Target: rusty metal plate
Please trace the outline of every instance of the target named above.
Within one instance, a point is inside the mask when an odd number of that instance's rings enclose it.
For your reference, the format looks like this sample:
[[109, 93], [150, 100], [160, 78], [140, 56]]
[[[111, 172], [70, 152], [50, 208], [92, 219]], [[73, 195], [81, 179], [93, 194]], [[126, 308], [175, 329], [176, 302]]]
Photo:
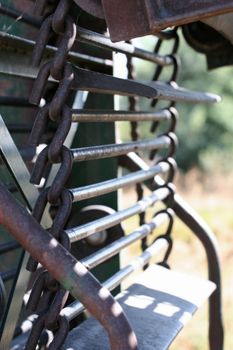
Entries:
[[127, 40], [136, 37], [157, 32], [170, 26], [175, 26], [199, 20], [208, 17], [214, 16], [233, 11], [233, 0], [221, 0], [217, 1], [209, 0], [189, 0], [185, 1], [179, 0], [126, 0], [102, 0], [105, 16], [112, 41], [116, 41]]
[[92, 15], [103, 19], [104, 18], [104, 14], [101, 2], [101, 0], [74, 0], [78, 6], [79, 6], [84, 10]]

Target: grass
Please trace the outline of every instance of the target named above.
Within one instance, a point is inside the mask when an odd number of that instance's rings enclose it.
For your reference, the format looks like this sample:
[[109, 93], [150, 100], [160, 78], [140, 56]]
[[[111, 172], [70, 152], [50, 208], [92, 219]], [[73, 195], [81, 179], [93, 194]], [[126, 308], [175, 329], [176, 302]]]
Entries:
[[[185, 177], [180, 177], [177, 182], [178, 191], [186, 200], [205, 220], [211, 228], [218, 240], [219, 244], [220, 257], [222, 266], [223, 306], [224, 323], [225, 331], [225, 349], [233, 349], [233, 324], [232, 320], [233, 308], [233, 280], [232, 276], [233, 246], [232, 242], [233, 222], [231, 195], [233, 192], [233, 186], [231, 176], [219, 175], [211, 179], [204, 178], [201, 182], [197, 181], [199, 177], [192, 173]], [[173, 268], [181, 271], [185, 271], [192, 274], [206, 277], [207, 273], [205, 254], [201, 244], [197, 241], [186, 227], [178, 220], [176, 219], [173, 232], [174, 242], [173, 252], [170, 259], [170, 263]], [[177, 338], [171, 347], [171, 350], [178, 350], [182, 349], [191, 350], [208, 350], [208, 323], [207, 316], [208, 312], [206, 303], [198, 312]], [[128, 233], [138, 226], [138, 220], [134, 216], [126, 224]], [[124, 206], [128, 206], [135, 199], [130, 191], [124, 197]], [[126, 254], [128, 262], [129, 256], [139, 251], [140, 247], [136, 243]], [[152, 215], [155, 210], [151, 210], [148, 216]]]

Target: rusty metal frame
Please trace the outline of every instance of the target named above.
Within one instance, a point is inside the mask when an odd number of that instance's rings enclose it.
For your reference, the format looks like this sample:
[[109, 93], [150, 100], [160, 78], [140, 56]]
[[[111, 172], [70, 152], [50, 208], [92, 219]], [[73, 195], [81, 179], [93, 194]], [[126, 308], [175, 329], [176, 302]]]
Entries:
[[[29, 210], [33, 208], [34, 204], [39, 192], [34, 185], [30, 184], [30, 175], [14, 142], [7, 128], [3, 119], [0, 114], [0, 137], [1, 141], [0, 148], [1, 155], [9, 171], [14, 179], [19, 190]], [[12, 295], [11, 303], [5, 320], [4, 321], [4, 325], [1, 336], [0, 347], [3, 350], [8, 350], [10, 345], [21, 308], [19, 300], [23, 300], [29, 278], [29, 274], [26, 270], [26, 263], [28, 259], [28, 253], [23, 252], [21, 258], [18, 268], [18, 275], [15, 282], [14, 295]], [[43, 222], [42, 223], [43, 227], [49, 227], [51, 221], [48, 213], [46, 213], [43, 218]]]
[[91, 314], [98, 319], [108, 333], [110, 344], [112, 350], [137, 350], [137, 339], [120, 305], [114, 299], [108, 290], [102, 286], [94, 276], [63, 247], [57, 240], [41, 227], [39, 223], [29, 214], [27, 210], [20, 205], [2, 185], [0, 185], [0, 199], [1, 203], [0, 214], [0, 224], [6, 228], [23, 247], [26, 251], [30, 252], [31, 256], [42, 264], [61, 285], [66, 289], [77, 299], [79, 299]]
[[[220, 262], [218, 249], [216, 239], [214, 234], [208, 226], [198, 214], [175, 192], [174, 198], [173, 209], [177, 216], [191, 231], [201, 242], [205, 251], [208, 265], [208, 276], [211, 281], [215, 283], [217, 287], [215, 291], [209, 299], [209, 342], [211, 350], [223, 350], [224, 332], [222, 314], [222, 296], [221, 279]], [[129, 169], [132, 171], [141, 170], [145, 170], [149, 167], [137, 154], [133, 153], [120, 157], [120, 165]], [[159, 176], [155, 176], [155, 183], [147, 182], [146, 184], [149, 189], [153, 191], [155, 187], [163, 185], [163, 181]]]
[[112, 41], [116, 42], [117, 41], [128, 40], [140, 36], [158, 32], [168, 27], [181, 25], [192, 22], [198, 21], [205, 18], [219, 15], [233, 11], [233, 0], [222, 0], [215, 2], [211, 0], [186, 0], [185, 2], [181, 0], [177, 1], [171, 0], [126, 0], [75, 0], [76, 3], [83, 9], [96, 17], [105, 18], [107, 23]]

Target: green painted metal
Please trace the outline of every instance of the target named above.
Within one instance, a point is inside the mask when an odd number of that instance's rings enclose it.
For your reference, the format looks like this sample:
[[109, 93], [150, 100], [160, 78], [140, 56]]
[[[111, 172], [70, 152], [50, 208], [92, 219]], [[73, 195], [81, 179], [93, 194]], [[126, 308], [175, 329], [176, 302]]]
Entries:
[[[117, 177], [117, 161], [116, 157], [111, 159], [107, 159], [78, 163], [74, 164], [72, 175], [69, 184], [69, 188], [80, 186], [82, 186]], [[105, 144], [111, 143], [115, 143], [115, 128], [114, 123], [110, 123], [106, 124], [102, 123], [80, 123], [73, 143], [71, 147], [80, 147]], [[80, 219], [82, 214], [80, 212], [82, 208], [91, 205], [102, 205], [107, 206], [117, 211], [117, 191], [109, 194], [83, 201], [74, 204], [73, 209], [73, 213], [70, 226], [76, 226]], [[108, 95], [89, 94], [85, 107], [93, 109], [113, 109], [113, 97]], [[102, 281], [108, 278], [119, 269], [119, 256], [116, 256], [108, 262], [101, 265], [93, 270], [94, 274]], [[79, 257], [84, 257], [87, 253], [89, 254], [95, 251], [97, 249], [78, 242], [72, 246], [72, 252]], [[108, 238], [112, 241], [120, 236]]]

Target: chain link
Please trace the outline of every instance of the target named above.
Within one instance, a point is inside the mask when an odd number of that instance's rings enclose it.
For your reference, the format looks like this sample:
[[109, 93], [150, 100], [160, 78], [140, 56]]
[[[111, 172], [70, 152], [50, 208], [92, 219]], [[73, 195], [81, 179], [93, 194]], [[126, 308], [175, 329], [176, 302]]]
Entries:
[[[164, 186], [168, 186], [173, 181], [176, 170], [176, 163], [173, 158], [175, 154], [177, 146], [177, 138], [175, 132], [178, 117], [178, 113], [175, 107], [175, 102], [171, 101], [166, 108], [170, 114], [170, 123], [168, 129], [163, 135], [167, 136], [170, 140], [170, 146], [166, 155], [159, 159], [156, 163], [165, 162], [170, 166]], [[160, 34], [156, 43], [154, 51], [155, 54], [161, 53], [161, 50], [165, 42], [173, 40], [170, 56], [173, 62], [171, 75], [167, 83], [172, 85], [176, 84], [178, 78], [180, 65], [180, 61], [177, 55], [177, 53], [179, 46], [179, 39], [176, 28]], [[127, 56], [128, 79], [134, 79], [135, 75], [133, 63], [133, 57]], [[137, 122], [131, 122], [131, 138], [133, 141], [137, 141], [140, 135], [140, 134]], [[138, 111], [138, 97], [128, 97], [129, 105], [129, 110], [134, 112]], [[161, 76], [165, 67], [160, 65], [157, 65], [152, 81], [158, 80]], [[171, 251], [172, 243], [170, 232], [163, 236], [168, 240], [169, 246], [168, 252], [166, 255], [163, 262], [166, 266], [166, 262]], [[143, 189], [142, 184], [137, 184], [136, 187], [137, 199], [141, 200], [143, 196]], [[151, 132], [155, 133], [160, 122], [153, 122], [151, 126]], [[145, 224], [145, 212], [139, 215], [139, 221], [140, 225]], [[144, 238], [141, 243], [141, 249], [144, 250], [148, 247], [147, 238]], [[156, 155], [156, 151], [151, 151], [150, 155], [150, 159], [154, 161]], [[159, 100], [155, 99], [151, 103], [151, 107], [155, 108]], [[173, 202], [174, 191], [172, 191], [169, 197], [169, 203]]]
[[[131, 137], [132, 141], [136, 141], [139, 139], [140, 135], [139, 129], [138, 122], [132, 121], [131, 123], [130, 121], [131, 129]], [[129, 105], [128, 109], [132, 112], [135, 112], [139, 110], [138, 103], [138, 97], [136, 96], [130, 96], [128, 99]], [[135, 79], [135, 75], [133, 63], [133, 58], [129, 56], [127, 56], [127, 61], [128, 79]], [[139, 201], [143, 198], [144, 190], [143, 192], [143, 187], [141, 183], [137, 183], [136, 186], [137, 200]], [[145, 212], [143, 212], [139, 214], [139, 224], [140, 226], [144, 224], [145, 222]], [[143, 251], [148, 247], [147, 242], [147, 238], [143, 238], [141, 242], [141, 248]]]
[[[66, 62], [67, 56], [74, 43], [76, 35], [76, 26], [69, 13], [70, 2], [66, 0], [52, 2], [54, 12], [43, 20], [32, 56], [33, 65], [38, 66], [41, 62], [45, 48], [51, 38], [55, 39], [60, 43], [53, 59], [42, 65], [34, 84], [30, 98], [31, 102], [38, 105], [44, 96], [50, 76], [59, 83], [52, 97], [43, 108], [38, 110], [30, 137], [30, 143], [34, 146], [38, 146], [45, 130], [51, 122], [56, 123], [56, 130], [50, 142], [38, 156], [31, 175], [31, 183], [39, 184], [42, 178], [48, 178], [50, 168], [55, 164], [59, 164], [58, 170], [50, 187], [45, 188], [40, 194], [33, 211], [33, 215], [39, 223], [48, 204], [56, 209], [52, 225], [49, 231], [66, 249], [70, 251], [70, 241], [64, 229], [71, 212], [72, 204], [72, 196], [65, 186], [72, 169], [73, 159], [71, 151], [63, 145], [70, 129], [72, 120], [71, 110], [66, 103], [74, 77], [72, 65]], [[69, 331], [69, 323], [60, 313], [66, 302], [69, 293], [42, 268], [40, 274], [35, 280], [28, 303], [27, 308], [31, 313], [35, 313], [39, 316], [33, 326], [25, 348], [27, 350], [32, 350], [37, 347], [43, 334], [48, 330], [52, 332], [54, 336], [47, 349], [60, 349]], [[27, 266], [28, 270], [32, 272], [37, 271], [38, 263], [30, 257]], [[43, 1], [35, 6], [35, 10], [41, 15], [45, 12], [47, 1]]]
[[[161, 213], [166, 213], [169, 218], [169, 224], [165, 234], [159, 236], [155, 239], [163, 238], [167, 240], [168, 244], [168, 248], [162, 261], [160, 264], [161, 265], [169, 269], [168, 260], [171, 253], [173, 245], [173, 241], [171, 235], [173, 224], [173, 212], [170, 208], [174, 205], [174, 194], [175, 194], [172, 183], [173, 182], [177, 167], [176, 163], [173, 157], [175, 155], [178, 142], [177, 136], [175, 134], [177, 122], [179, 116], [178, 112], [175, 107], [177, 102], [171, 101], [166, 108], [170, 113], [170, 124], [167, 130], [163, 135], [166, 135], [170, 140], [170, 146], [166, 155], [161, 158], [157, 161], [158, 165], [161, 162], [166, 162], [169, 166], [169, 170], [164, 185], [161, 187], [166, 187], [170, 190], [170, 194], [166, 202], [167, 208], [157, 213], [158, 216]], [[169, 31], [169, 36], [163, 35], [158, 38], [154, 51], [156, 53], [160, 52], [164, 43], [169, 40], [173, 40], [171, 52], [169, 56], [173, 62], [171, 75], [167, 83], [174, 86], [176, 83], [179, 75], [180, 65], [180, 60], [177, 54], [179, 47], [179, 37], [177, 33], [177, 27], [176, 29]], [[158, 65], [156, 68], [153, 78], [153, 80], [158, 80], [161, 76], [165, 67]], [[153, 122], [151, 125], [151, 133], [155, 133], [159, 124], [158, 122]], [[157, 106], [158, 100], [153, 100], [150, 106], [154, 108]], [[156, 152], [151, 151], [150, 156], [151, 161], [155, 158]]]

